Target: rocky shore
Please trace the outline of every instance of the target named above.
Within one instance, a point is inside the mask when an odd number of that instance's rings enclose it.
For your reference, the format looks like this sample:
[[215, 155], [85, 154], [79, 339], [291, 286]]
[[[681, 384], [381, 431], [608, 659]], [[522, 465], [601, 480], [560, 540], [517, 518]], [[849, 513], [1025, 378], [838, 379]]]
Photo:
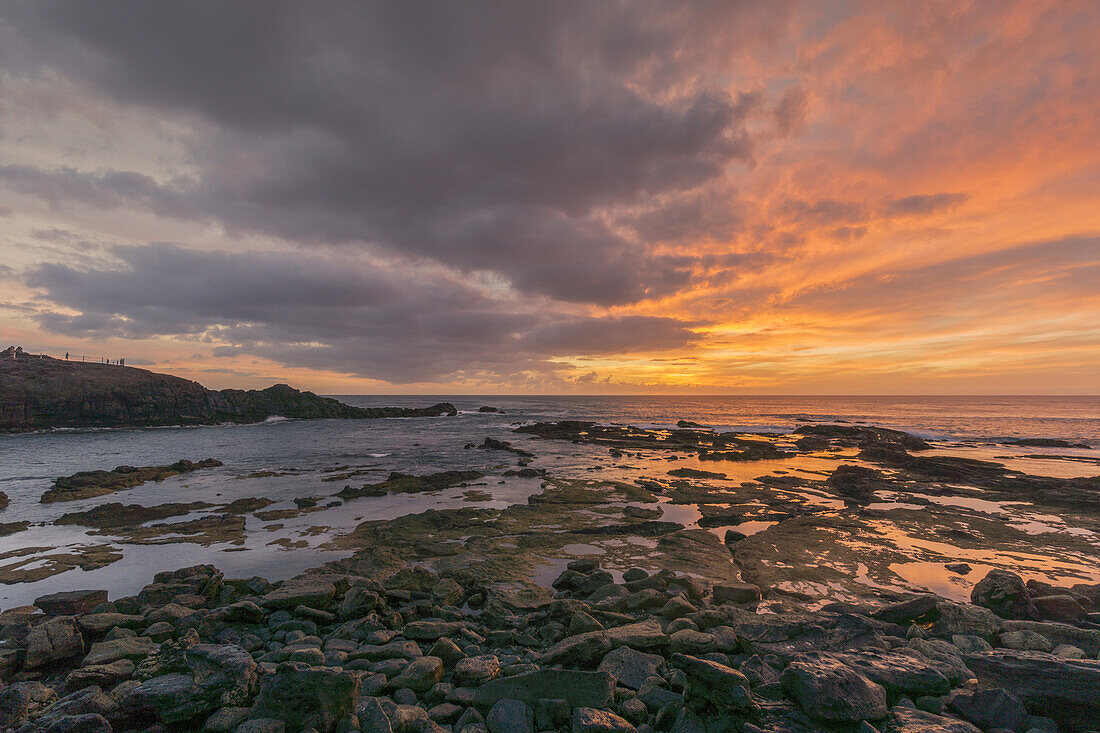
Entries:
[[0, 353], [0, 432], [16, 432], [62, 428], [110, 427], [115, 428], [260, 422], [272, 416], [301, 419], [376, 419], [380, 418], [452, 416], [457, 413], [453, 405], [441, 403], [424, 408], [359, 408], [280, 384], [261, 390], [210, 390], [193, 381], [127, 366], [59, 360], [10, 348]]
[[1099, 586], [1058, 589], [1030, 586], [1009, 572], [993, 572], [975, 587], [971, 605], [922, 594], [872, 606], [832, 604], [813, 612], [789, 600], [778, 606], [761, 600], [761, 588], [745, 583], [707, 584], [689, 575], [629, 569], [618, 580], [591, 558], [573, 561], [554, 582], [556, 597], [534, 607], [516, 607], [506, 596], [465, 576], [410, 566], [379, 578], [343, 575], [326, 568], [274, 585], [260, 578], [229, 580], [209, 565], [158, 574], [137, 596], [109, 599], [105, 590], [57, 593], [0, 614], [0, 730], [36, 733], [131, 731], [453, 733], [774, 731], [931, 732], [1093, 730], [1100, 714]]
[[[1098, 528], [1097, 479], [1030, 475], [994, 462], [948, 455], [920, 438], [893, 430], [846, 425], [807, 425], [785, 435], [716, 432], [689, 420], [667, 431], [569, 420], [516, 426], [512, 442], [492, 437], [462, 443], [475, 468], [409, 473], [368, 465], [330, 465], [312, 475], [319, 491], [279, 502], [257, 495], [181, 497], [168, 502], [78, 504], [52, 521], [61, 528], [86, 527], [96, 542], [66, 554], [13, 550], [0, 583], [32, 582], [77, 567], [91, 570], [119, 562], [121, 546], [186, 542], [242, 550], [248, 526], [266, 533], [307, 514], [302, 532], [321, 532], [313, 517], [346, 503], [360, 524], [320, 546], [347, 556], [283, 582], [227, 578], [211, 564], [163, 572], [133, 597], [109, 597], [106, 590], [58, 592], [0, 614], [0, 731], [44, 733], [168, 732], [591, 733], [810, 733], [975, 733], [1079, 733], [1100, 728], [1100, 585], [1090, 582], [1047, 583], [937, 554], [944, 547], [1015, 555], [1042, 550], [1070, 571], [1061, 577], [1095, 577], [1072, 564], [1095, 554], [1091, 528]], [[77, 473], [57, 480], [42, 501], [77, 501], [125, 490], [130, 501], [141, 500], [140, 485], [183, 474], [218, 475], [218, 460]], [[421, 509], [386, 520], [372, 518], [371, 503], [424, 495], [423, 507], [435, 507], [443, 495], [474, 503], [491, 499], [493, 484], [527, 482], [519, 500], [505, 505]], [[968, 582], [970, 603], [915, 590], [900, 567], [919, 559]], [[578, 465], [607, 471], [580, 478], [539, 454], [567, 445], [584, 454]], [[300, 468], [236, 475], [226, 466], [225, 481], [265, 481], [304, 475]], [[1075, 531], [1033, 534], [1027, 522], [1058, 513]], [[991, 518], [970, 508], [974, 502], [1005, 512]], [[912, 534], [925, 546], [898, 544]], [[1023, 502], [1035, 515], [1012, 513]]]

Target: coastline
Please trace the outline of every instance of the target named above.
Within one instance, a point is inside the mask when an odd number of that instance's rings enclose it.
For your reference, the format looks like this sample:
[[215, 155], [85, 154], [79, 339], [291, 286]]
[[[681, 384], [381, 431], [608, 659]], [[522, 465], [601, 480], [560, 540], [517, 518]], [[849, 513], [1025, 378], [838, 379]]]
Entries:
[[[792, 433], [721, 433], [704, 426], [664, 430], [518, 420], [515, 413], [467, 413], [454, 421], [397, 421], [347, 433], [348, 446], [365, 442], [374, 463], [323, 464], [339, 443], [309, 464], [253, 470], [237, 461], [52, 504], [103, 543], [128, 553], [148, 548], [166, 557], [183, 542], [193, 556], [250, 557], [264, 533], [280, 541], [273, 552], [332, 553], [330, 562], [303, 570], [264, 553], [254, 565], [283, 564], [283, 580], [236, 579], [209, 565], [164, 572], [124, 593], [96, 593], [80, 607], [36, 609], [4, 607], [7, 683], [44, 701], [26, 705], [27, 730], [44, 730], [61, 715], [101, 715], [114, 730], [298, 730], [480, 730], [489, 717], [530, 716], [533, 730], [753, 730], [855, 730], [861, 724], [892, 731], [989, 729], [989, 689], [1008, 693], [1032, 727], [1078, 730], [1093, 710], [1083, 691], [1100, 679], [1100, 577], [1074, 558], [1097, 557], [1093, 536], [1042, 524], [1044, 515], [1084, 530], [1098, 525], [1085, 476], [1096, 461], [1088, 449], [994, 445], [967, 447], [859, 425], [813, 423]], [[282, 421], [234, 430], [244, 442], [332, 435], [342, 421]], [[1023, 543], [1063, 580], [1025, 571], [1011, 579], [996, 575]], [[991, 572], [1020, 602], [1001, 617], [984, 607], [998, 602], [972, 589]], [[176, 435], [169, 431], [39, 436], [40, 440], [139, 440]], [[929, 544], [949, 539], [954, 558], [919, 582], [931, 568]], [[47, 661], [26, 666], [34, 634], [47, 638]], [[120, 560], [77, 572], [85, 589]], [[304, 691], [292, 710], [277, 700], [287, 686]], [[437, 433], [430, 462], [422, 464], [420, 442]], [[109, 524], [97, 529], [96, 507], [115, 506]], [[1047, 688], [1052, 674], [1073, 682], [1055, 696]], [[965, 557], [969, 545], [983, 559], [1007, 553], [995, 566]], [[347, 522], [341, 532], [319, 523], [339, 514]], [[949, 582], [941, 594], [928, 593], [929, 578]], [[205, 687], [211, 663], [220, 682]]]

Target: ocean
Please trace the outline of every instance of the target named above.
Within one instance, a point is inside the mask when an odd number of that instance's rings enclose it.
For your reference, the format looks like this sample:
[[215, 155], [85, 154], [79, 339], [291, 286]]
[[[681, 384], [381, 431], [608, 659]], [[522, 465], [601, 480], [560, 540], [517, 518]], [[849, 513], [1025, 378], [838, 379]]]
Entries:
[[[355, 406], [421, 406], [448, 400], [459, 409], [458, 417], [303, 421], [274, 418], [262, 424], [121, 430], [70, 430], [0, 436], [0, 488], [11, 500], [0, 522], [30, 521], [30, 528], [0, 539], [0, 569], [31, 577], [33, 569], [57, 565], [52, 556], [94, 546], [109, 546], [123, 558], [97, 570], [67, 569], [34, 581], [0, 584], [0, 608], [26, 604], [45, 592], [105, 586], [115, 594], [136, 592], [157, 571], [210, 561], [237, 578], [260, 575], [276, 581], [349, 553], [332, 547], [331, 540], [367, 520], [385, 520], [424, 510], [469, 507], [471, 499], [461, 490], [364, 498], [324, 507], [340, 487], [384, 480], [390, 471], [417, 474], [454, 469], [477, 469], [493, 475], [476, 507], [499, 508], [523, 502], [540, 488], [539, 479], [498, 476], [507, 461], [497, 452], [465, 448], [488, 437], [509, 441], [538, 455], [533, 464], [555, 475], [637, 480], [653, 470], [647, 465], [626, 467], [608, 459], [606, 450], [513, 435], [514, 426], [535, 421], [574, 419], [669, 428], [682, 418], [722, 430], [786, 433], [801, 424], [833, 422], [877, 425], [906, 431], [937, 442], [937, 452], [1018, 462], [1022, 472], [1068, 477], [1100, 474], [1091, 450], [1041, 449], [1006, 446], [1002, 442], [1022, 438], [1054, 438], [1100, 446], [1100, 397], [581, 397], [337, 396]], [[294, 508], [293, 498], [317, 499], [322, 509], [272, 522], [247, 516], [243, 541], [202, 543], [184, 535], [156, 537], [153, 544], [134, 544], [108, 532], [52, 523], [63, 514], [111, 502], [149, 506], [160, 503], [204, 501], [214, 506], [243, 497], [264, 497], [275, 502], [268, 509]], [[38, 499], [55, 478], [84, 470], [164, 464], [217, 457], [225, 465], [83, 501], [43, 504]], [[808, 470], [805, 466], [768, 461], [725, 465], [732, 478], [748, 480], [771, 471]], [[1080, 578], [1093, 578], [1086, 565], [1099, 566], [1095, 557], [1070, 556], [1069, 564], [1082, 563]], [[361, 473], [345, 481], [326, 481], [348, 467]], [[1081, 460], [1023, 458], [1044, 452]], [[210, 515], [209, 510], [164, 520], [174, 522]], [[666, 517], [684, 516], [683, 508], [666, 505]], [[828, 470], [837, 464], [823, 459], [813, 470]], [[285, 475], [248, 477], [260, 471]], [[501, 412], [478, 412], [486, 404]]]

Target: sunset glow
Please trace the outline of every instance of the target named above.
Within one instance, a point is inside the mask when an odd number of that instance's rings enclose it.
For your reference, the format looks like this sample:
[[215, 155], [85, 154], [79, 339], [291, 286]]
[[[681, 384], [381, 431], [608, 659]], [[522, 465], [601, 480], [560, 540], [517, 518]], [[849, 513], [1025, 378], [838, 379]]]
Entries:
[[262, 387], [278, 380], [323, 393], [952, 393], [1097, 394], [1100, 379], [1100, 4], [1061, 2], [590, 4], [502, 5], [288, 5], [252, 18], [243, 5], [135, 3], [124, 12], [66, 2], [0, 3], [0, 340], [37, 352], [117, 358], [219, 387]]

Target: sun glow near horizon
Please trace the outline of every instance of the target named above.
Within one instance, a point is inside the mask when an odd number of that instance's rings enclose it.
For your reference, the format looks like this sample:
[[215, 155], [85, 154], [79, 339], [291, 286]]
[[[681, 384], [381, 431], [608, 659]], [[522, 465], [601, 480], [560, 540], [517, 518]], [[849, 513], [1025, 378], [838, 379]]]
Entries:
[[[199, 33], [186, 6], [140, 7], [122, 24], [118, 7], [51, 2], [0, 7], [0, 337], [34, 351], [103, 354], [219, 387], [262, 387], [278, 380], [327, 394], [482, 393], [1100, 394], [1100, 50], [1100, 8], [1089, 2], [914, 5], [902, 3], [642, 4], [633, 8], [514, 5], [484, 24], [475, 12], [439, 5], [429, 13], [381, 13], [368, 4], [343, 17], [327, 6], [273, 9], [269, 19], [282, 42], [277, 54], [242, 15]], [[133, 29], [173, 37], [171, 47], [151, 51]]]

